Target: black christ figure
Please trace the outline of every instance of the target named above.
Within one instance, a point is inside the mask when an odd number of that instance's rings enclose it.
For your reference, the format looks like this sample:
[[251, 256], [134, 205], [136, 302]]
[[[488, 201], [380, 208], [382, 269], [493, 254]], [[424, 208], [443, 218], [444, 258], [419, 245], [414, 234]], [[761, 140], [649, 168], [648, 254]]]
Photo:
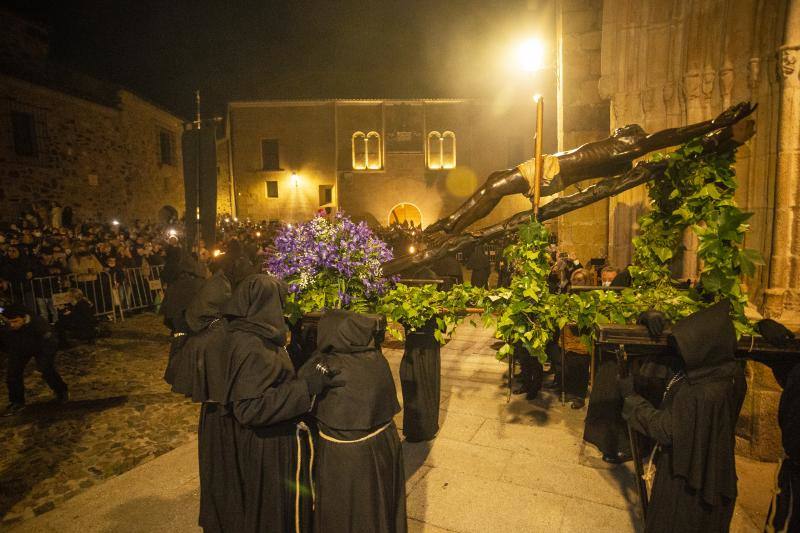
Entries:
[[[616, 129], [610, 137], [602, 140], [588, 143], [569, 151], [544, 156], [544, 168], [541, 192], [542, 196], [552, 195], [586, 179], [616, 176], [631, 170], [633, 160], [653, 151], [681, 144], [692, 139], [734, 124], [750, 114], [755, 109], [747, 101], [726, 110], [714, 119], [682, 127], [663, 130], [648, 135], [639, 125], [635, 124]], [[492, 173], [480, 188], [452, 214], [426, 228], [426, 233], [443, 232], [447, 234], [457, 234], [490, 213], [504, 196], [519, 193], [527, 195], [532, 191], [533, 162], [529, 161], [514, 168]]]
[[[642, 161], [633, 166], [633, 160], [653, 151], [684, 143], [699, 136], [705, 153], [730, 151], [747, 141], [753, 134], [753, 121], [742, 121], [757, 108], [748, 102], [742, 102], [726, 110], [714, 119], [678, 128], [671, 128], [648, 135], [639, 125], [631, 125], [615, 130], [613, 135], [603, 140], [586, 144], [573, 150], [543, 157], [542, 196], [552, 195], [584, 180], [594, 178], [605, 178], [575, 194], [558, 198], [540, 207], [538, 221], [545, 221], [617, 194], [661, 176], [666, 169], [666, 163]], [[465, 232], [466, 228], [487, 215], [504, 196], [520, 193], [528, 195], [532, 187], [530, 181], [535, 174], [532, 162], [528, 161], [514, 168], [492, 173], [481, 188], [453, 213], [426, 228], [424, 233], [427, 249], [410, 256], [398, 257], [384, 265], [384, 272], [390, 275], [421, 267], [446, 255], [509, 233], [530, 219], [533, 210], [518, 213], [500, 223], [477, 231]]]

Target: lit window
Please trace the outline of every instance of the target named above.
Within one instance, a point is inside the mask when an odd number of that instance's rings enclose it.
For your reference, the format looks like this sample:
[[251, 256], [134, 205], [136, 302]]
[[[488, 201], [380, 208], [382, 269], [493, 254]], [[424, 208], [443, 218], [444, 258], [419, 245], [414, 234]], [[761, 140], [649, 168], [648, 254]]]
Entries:
[[382, 169], [382, 151], [380, 134], [374, 131], [367, 133], [356, 131], [352, 137], [352, 167], [357, 170], [372, 169]]
[[443, 133], [436, 131], [432, 131], [428, 134], [427, 143], [427, 165], [429, 169], [451, 169], [456, 167], [456, 142], [455, 133], [451, 131], [446, 131]]

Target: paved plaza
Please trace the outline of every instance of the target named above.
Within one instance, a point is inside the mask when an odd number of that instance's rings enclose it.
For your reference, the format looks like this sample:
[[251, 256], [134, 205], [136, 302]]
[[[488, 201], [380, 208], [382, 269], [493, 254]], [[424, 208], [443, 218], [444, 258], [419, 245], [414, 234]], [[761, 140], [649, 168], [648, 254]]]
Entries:
[[[115, 327], [114, 338], [99, 341], [97, 346], [61, 356], [65, 379], [71, 384], [75, 406], [36, 406], [19, 421], [2, 422], [2, 494], [7, 528], [20, 532], [195, 532], [199, 497], [195, 432], [197, 408], [169, 393], [161, 378], [166, 358], [166, 336], [156, 317], [144, 314]], [[533, 402], [516, 395], [508, 404], [502, 376], [506, 366], [495, 360], [490, 330], [463, 324], [442, 352], [442, 403], [440, 435], [430, 443], [404, 443], [410, 531], [418, 532], [638, 531], [631, 465], [612, 467], [604, 463], [595, 449], [584, 445], [581, 436], [585, 411], [563, 406], [555, 395], [545, 394]], [[739, 458], [740, 496], [732, 532], [760, 531], [769, 501], [774, 465]], [[403, 349], [390, 347], [385, 352], [396, 375]], [[46, 401], [47, 393], [37, 384], [33, 401]], [[17, 476], [20, 496], [5, 487]]]

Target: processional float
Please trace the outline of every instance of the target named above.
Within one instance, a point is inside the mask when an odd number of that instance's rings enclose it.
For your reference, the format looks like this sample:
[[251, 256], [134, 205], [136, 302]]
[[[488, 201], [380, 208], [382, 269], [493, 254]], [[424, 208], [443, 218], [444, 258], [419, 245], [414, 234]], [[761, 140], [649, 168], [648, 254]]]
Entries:
[[[513, 168], [493, 172], [478, 190], [450, 215], [428, 226], [423, 234], [427, 247], [419, 252], [394, 259], [384, 264], [384, 272], [390, 275], [421, 268], [449, 254], [454, 254], [474, 245], [502, 237], [516, 230], [535, 214], [538, 221], [543, 222], [594, 203], [663, 176], [667, 166], [667, 161], [640, 161], [634, 165], [633, 161], [651, 152], [679, 145], [700, 136], [703, 153], [723, 153], [734, 149], [748, 140], [754, 134], [753, 121], [745, 120], [756, 108], [748, 102], [742, 102], [726, 110], [714, 119], [682, 127], [666, 129], [650, 134], [635, 124], [616, 129], [612, 135], [602, 140], [588, 143], [569, 151], [541, 156], [537, 166], [536, 157]], [[466, 230], [490, 213], [504, 196], [521, 194], [532, 197], [534, 208], [516, 214], [500, 223], [474, 231]], [[537, 190], [544, 196], [554, 195], [585, 180], [601, 178], [601, 180], [576, 193], [556, 198], [543, 206], [538, 207]]]

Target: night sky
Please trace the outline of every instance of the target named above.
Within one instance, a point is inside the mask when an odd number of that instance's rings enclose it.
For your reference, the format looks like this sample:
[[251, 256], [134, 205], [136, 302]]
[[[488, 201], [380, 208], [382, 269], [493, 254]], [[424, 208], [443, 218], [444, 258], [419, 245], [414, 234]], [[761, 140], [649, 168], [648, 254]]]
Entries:
[[516, 82], [508, 58], [514, 43], [531, 34], [552, 32], [546, 15], [536, 7], [550, 2], [533, 0], [376, 1], [370, 2], [346, 0], [310, 1], [197, 0], [71, 1], [45, 2], [29, 1], [2, 1], [14, 11], [44, 23], [51, 31], [51, 58], [86, 73], [125, 86], [185, 118], [194, 117], [193, 89], [201, 89], [204, 114], [223, 115], [227, 101], [272, 98], [346, 98], [483, 97]]

